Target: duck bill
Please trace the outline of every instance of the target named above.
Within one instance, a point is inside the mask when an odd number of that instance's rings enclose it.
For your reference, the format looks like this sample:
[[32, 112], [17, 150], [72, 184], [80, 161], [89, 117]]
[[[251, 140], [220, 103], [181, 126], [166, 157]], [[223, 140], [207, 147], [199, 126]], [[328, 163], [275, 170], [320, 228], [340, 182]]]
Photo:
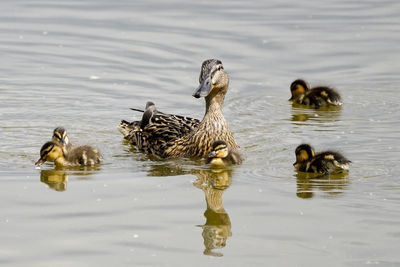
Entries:
[[208, 155], [209, 158], [212, 158], [216, 156], [216, 152], [215, 151], [211, 151]]
[[193, 97], [198, 98], [202, 97], [206, 97], [209, 93], [211, 89], [210, 78], [206, 78], [208, 79], [203, 80], [201, 84], [199, 86], [195, 91], [193, 94]]
[[60, 142], [62, 145], [66, 145], [66, 143], [63, 137], [62, 139], [61, 137]]
[[41, 166], [44, 162], [45, 164], [45, 160], [41, 158], [34, 164], [37, 166]]

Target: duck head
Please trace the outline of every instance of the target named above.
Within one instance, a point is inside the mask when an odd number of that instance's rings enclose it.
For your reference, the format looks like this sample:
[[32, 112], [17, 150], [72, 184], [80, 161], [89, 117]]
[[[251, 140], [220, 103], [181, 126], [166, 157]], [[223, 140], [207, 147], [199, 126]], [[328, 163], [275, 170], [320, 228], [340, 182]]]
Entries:
[[212, 146], [212, 150], [208, 155], [209, 158], [220, 158], [222, 159], [227, 157], [229, 153], [228, 147], [226, 143], [226, 142], [219, 140], [217, 141], [215, 141]]
[[206, 97], [212, 93], [216, 93], [221, 92], [226, 93], [227, 88], [229, 83], [229, 79], [227, 74], [224, 69], [221, 61], [216, 59], [208, 59], [203, 62], [199, 78], [200, 85], [195, 91], [193, 95], [195, 98]]
[[61, 127], [56, 127], [53, 132], [52, 141], [58, 143], [63, 146], [68, 145], [69, 143], [69, 139], [67, 135], [65, 128]]
[[291, 93], [291, 98], [288, 100], [295, 100], [306, 93], [309, 89], [309, 87], [307, 83], [304, 80], [298, 79], [294, 81], [293, 81], [290, 87]]
[[307, 144], [301, 144], [296, 148], [295, 152], [296, 158], [296, 162], [292, 165], [296, 166], [297, 164], [301, 164], [308, 161], [314, 157], [315, 155], [314, 149], [309, 145]]
[[50, 141], [43, 145], [40, 151], [40, 159], [35, 163], [36, 167], [41, 165], [47, 161], [56, 161], [59, 159], [64, 159], [64, 154], [62, 149], [56, 142]]

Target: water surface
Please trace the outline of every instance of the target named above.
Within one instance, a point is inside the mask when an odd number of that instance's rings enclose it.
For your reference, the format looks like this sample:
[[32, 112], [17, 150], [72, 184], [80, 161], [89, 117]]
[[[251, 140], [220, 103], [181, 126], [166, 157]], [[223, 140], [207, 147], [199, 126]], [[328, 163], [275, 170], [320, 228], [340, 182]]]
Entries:
[[[2, 1], [0, 12], [0, 122], [0, 180], [2, 191], [0, 226], [0, 264], [10, 266], [162, 266], [330, 266], [399, 265], [398, 246], [400, 239], [399, 116], [398, 93], [400, 81], [400, 4], [396, 1], [269, 1], [202, 1], [197, 3], [150, 1], [20, 1]], [[220, 58], [230, 76], [230, 88], [225, 100], [224, 113], [246, 159], [243, 165], [220, 171], [210, 170], [198, 162], [186, 160], [155, 161], [130, 147], [115, 128], [121, 119], [131, 120], [140, 116], [128, 108], [141, 108], [151, 99], [162, 111], [200, 118], [204, 115], [204, 100], [190, 97], [197, 85], [201, 62], [208, 58]], [[48, 163], [41, 170], [33, 168], [42, 144], [50, 138], [54, 128], [61, 125], [67, 129], [72, 142], [95, 144], [104, 153], [105, 162], [96, 169], [58, 170]], [[301, 142], [310, 142], [316, 150], [337, 149], [353, 162], [348, 176], [314, 179], [297, 175], [293, 170], [294, 150]], [[303, 77], [312, 85], [327, 85], [336, 87], [344, 99], [344, 107], [334, 110], [316, 110], [293, 107], [288, 103], [290, 82]]]

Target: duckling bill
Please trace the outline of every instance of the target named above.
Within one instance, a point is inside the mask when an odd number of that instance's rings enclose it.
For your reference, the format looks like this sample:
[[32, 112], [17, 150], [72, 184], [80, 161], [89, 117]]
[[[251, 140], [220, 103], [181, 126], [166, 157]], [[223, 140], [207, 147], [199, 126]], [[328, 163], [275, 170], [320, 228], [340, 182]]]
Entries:
[[34, 165], [39, 166], [48, 161], [54, 162], [56, 166], [94, 166], [95, 164], [99, 164], [102, 160], [102, 156], [100, 152], [95, 148], [91, 146], [85, 145], [76, 147], [72, 149], [66, 154], [61, 146], [57, 143], [53, 141], [45, 142], [40, 151], [40, 159]]
[[308, 106], [318, 108], [326, 106], [338, 106], [342, 105], [341, 95], [334, 89], [329, 87], [323, 86], [315, 87], [310, 89], [309, 85], [303, 80], [299, 79], [294, 81], [293, 81], [290, 87], [291, 93], [291, 97], [292, 98], [288, 99], [294, 103]]
[[224, 167], [228, 165], [235, 164], [241, 164], [242, 162], [242, 158], [238, 151], [229, 148], [226, 142], [225, 142], [221, 140], [218, 140], [213, 143], [212, 147], [212, 151], [208, 154], [208, 159], [207, 157], [206, 163], [211, 164], [211, 166], [220, 167]]
[[293, 164], [297, 171], [306, 172], [326, 174], [332, 174], [337, 173], [348, 172], [351, 161], [346, 158], [338, 152], [332, 151], [328, 151], [322, 152], [315, 154], [314, 149], [310, 145], [306, 144], [302, 144], [297, 147], [295, 151], [296, 157], [296, 162]]

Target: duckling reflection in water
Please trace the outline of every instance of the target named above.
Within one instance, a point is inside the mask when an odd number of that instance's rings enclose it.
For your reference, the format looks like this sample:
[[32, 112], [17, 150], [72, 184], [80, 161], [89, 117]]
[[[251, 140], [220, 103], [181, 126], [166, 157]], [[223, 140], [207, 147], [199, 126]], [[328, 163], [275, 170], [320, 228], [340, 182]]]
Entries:
[[67, 186], [68, 176], [66, 172], [62, 170], [41, 170], [40, 175], [40, 181], [50, 186], [48, 187], [57, 191], [65, 191]]
[[65, 128], [63, 127], [56, 127], [53, 132], [52, 141], [56, 143], [60, 146], [61, 146], [65, 154], [69, 152], [67, 151], [70, 151], [72, 147], [72, 144], [71, 144]]
[[204, 214], [206, 221], [202, 227], [203, 229], [202, 236], [204, 240], [204, 244], [205, 248], [203, 253], [206, 255], [217, 256], [223, 256], [223, 253], [214, 252], [213, 249], [219, 249], [225, 247], [228, 237], [232, 236], [231, 227], [231, 222], [228, 213], [224, 210], [222, 196], [224, 191], [231, 185], [232, 177], [232, 172], [228, 170], [218, 169], [211, 170], [195, 170], [193, 173], [197, 176], [197, 180], [195, 181], [194, 185], [202, 190], [205, 194], [207, 208]]
[[207, 164], [211, 164], [211, 166], [216, 167], [226, 167], [227, 165], [234, 164], [241, 164], [242, 162], [242, 158], [239, 152], [236, 150], [229, 148], [226, 142], [221, 140], [216, 140], [212, 145], [212, 150], [208, 155], [208, 157], [206, 161]]
[[322, 152], [315, 154], [314, 149], [310, 145], [306, 144], [302, 144], [297, 147], [295, 151], [296, 157], [296, 162], [293, 164], [297, 171], [304, 172], [324, 174], [333, 174], [337, 173], [348, 172], [350, 160], [349, 160], [339, 153], [334, 151], [328, 151]]
[[49, 161], [54, 162], [56, 166], [94, 166], [95, 164], [99, 164], [102, 160], [102, 156], [100, 152], [95, 148], [88, 145], [78, 146], [72, 149], [65, 154], [63, 148], [58, 144], [52, 141], [49, 141], [42, 146], [40, 153], [40, 159], [34, 165], [38, 166], [42, 165], [44, 162]]
[[300, 79], [293, 81], [290, 87], [291, 93], [291, 97], [289, 100], [293, 102], [294, 104], [298, 104], [316, 108], [331, 106], [341, 106], [342, 102], [340, 94], [334, 89], [329, 87], [323, 86], [315, 87], [310, 89], [308, 84], [303, 80]]
[[320, 191], [324, 192], [326, 196], [332, 197], [336, 196], [344, 192], [347, 187], [349, 183], [348, 174], [347, 172], [329, 175], [329, 177], [317, 176], [313, 173], [299, 172], [297, 174], [297, 189], [296, 193], [297, 197], [305, 199], [314, 197], [316, 193], [320, 192]]

